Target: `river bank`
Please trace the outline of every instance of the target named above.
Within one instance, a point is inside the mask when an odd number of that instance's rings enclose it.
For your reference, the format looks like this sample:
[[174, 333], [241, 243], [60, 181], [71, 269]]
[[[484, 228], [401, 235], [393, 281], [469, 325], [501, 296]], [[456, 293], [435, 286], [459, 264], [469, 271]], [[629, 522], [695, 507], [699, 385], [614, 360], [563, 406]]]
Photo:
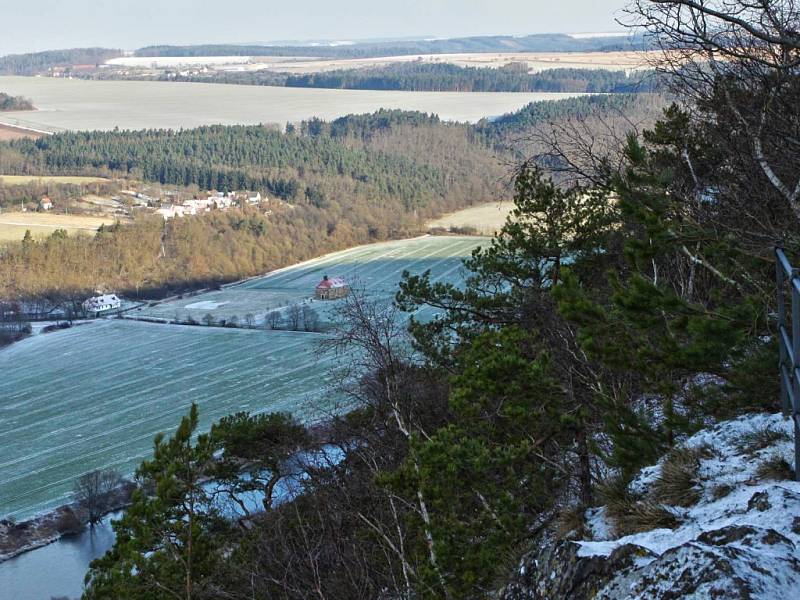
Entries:
[[[54, 510], [18, 523], [8, 519], [0, 520], [0, 563], [16, 557], [23, 553], [49, 545], [62, 538], [81, 534], [89, 524], [89, 514], [78, 502], [60, 506]], [[127, 507], [130, 503], [132, 493], [136, 486], [132, 481], [126, 481], [108, 497], [105, 515], [115, 513]]]

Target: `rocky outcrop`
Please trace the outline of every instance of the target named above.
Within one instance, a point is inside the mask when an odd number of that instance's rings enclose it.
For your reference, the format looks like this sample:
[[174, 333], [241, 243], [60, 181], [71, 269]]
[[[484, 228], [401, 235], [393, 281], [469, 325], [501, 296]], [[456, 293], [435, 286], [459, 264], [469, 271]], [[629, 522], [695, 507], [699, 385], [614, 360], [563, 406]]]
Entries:
[[[710, 449], [699, 468], [698, 503], [688, 507], [664, 507], [675, 514], [678, 524], [674, 529], [656, 529], [614, 539], [604, 508], [587, 511], [587, 528], [592, 532], [591, 539], [550, 542], [525, 555], [513, 580], [498, 596], [503, 600], [598, 600], [759, 599], [768, 600], [800, 597], [800, 484], [794, 481], [775, 479], [758, 470], [765, 460], [777, 457], [792, 459], [791, 424], [779, 415], [758, 415], [717, 425], [687, 440], [686, 446]], [[659, 465], [645, 469], [631, 485], [633, 489], [645, 490], [659, 473]]]

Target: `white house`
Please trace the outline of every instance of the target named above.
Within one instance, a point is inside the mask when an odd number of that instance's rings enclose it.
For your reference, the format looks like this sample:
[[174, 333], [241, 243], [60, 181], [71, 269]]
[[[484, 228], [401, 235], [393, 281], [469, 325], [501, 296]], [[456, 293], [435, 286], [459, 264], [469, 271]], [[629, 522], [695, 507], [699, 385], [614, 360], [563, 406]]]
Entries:
[[39, 208], [44, 211], [48, 211], [52, 209], [53, 208], [53, 204], [50, 198], [46, 196], [43, 196], [39, 204]]
[[88, 313], [97, 313], [112, 310], [117, 310], [121, 308], [121, 300], [114, 294], [107, 294], [90, 298], [83, 302], [83, 308]]
[[156, 211], [159, 214], [163, 216], [164, 220], [177, 217], [183, 217], [185, 210], [183, 206], [167, 205], [169, 206], [163, 206]]
[[257, 204], [258, 204], [262, 201], [262, 197], [260, 193], [260, 192], [253, 196], [249, 196], [247, 202], [252, 205]]

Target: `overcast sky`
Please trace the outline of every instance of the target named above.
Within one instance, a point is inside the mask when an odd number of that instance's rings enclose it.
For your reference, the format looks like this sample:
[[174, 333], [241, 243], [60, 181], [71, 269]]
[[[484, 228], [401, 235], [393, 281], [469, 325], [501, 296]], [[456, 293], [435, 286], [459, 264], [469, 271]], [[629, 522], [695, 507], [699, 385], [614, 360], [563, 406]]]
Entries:
[[0, 0], [0, 54], [70, 47], [100, 46], [127, 49], [162, 43], [180, 44], [314, 39], [341, 40], [394, 37], [456, 37], [472, 35], [545, 33], [550, 32], [604, 32], [618, 29], [613, 17], [627, 0], [293, 0], [113, 0]]

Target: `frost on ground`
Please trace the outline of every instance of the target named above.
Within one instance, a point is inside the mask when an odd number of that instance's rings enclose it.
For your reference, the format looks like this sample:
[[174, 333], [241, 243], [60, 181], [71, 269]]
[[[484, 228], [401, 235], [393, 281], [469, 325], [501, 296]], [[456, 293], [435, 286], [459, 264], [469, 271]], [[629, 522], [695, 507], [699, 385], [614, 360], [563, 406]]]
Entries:
[[[800, 483], [790, 480], [777, 469], [767, 470], [763, 465], [791, 465], [794, 461], [792, 421], [779, 415], [751, 415], [707, 428], [687, 440], [684, 447], [698, 450], [699, 464], [695, 485], [698, 500], [686, 508], [661, 505], [675, 516], [678, 525], [673, 529], [654, 529], [617, 538], [606, 507], [589, 509], [586, 515], [587, 540], [559, 542], [526, 558], [520, 569], [520, 579], [503, 592], [506, 600], [529, 598], [575, 598], [664, 600], [682, 598], [786, 599], [800, 597]], [[661, 473], [663, 462], [642, 470], [629, 489], [635, 494], [649, 494]]]

